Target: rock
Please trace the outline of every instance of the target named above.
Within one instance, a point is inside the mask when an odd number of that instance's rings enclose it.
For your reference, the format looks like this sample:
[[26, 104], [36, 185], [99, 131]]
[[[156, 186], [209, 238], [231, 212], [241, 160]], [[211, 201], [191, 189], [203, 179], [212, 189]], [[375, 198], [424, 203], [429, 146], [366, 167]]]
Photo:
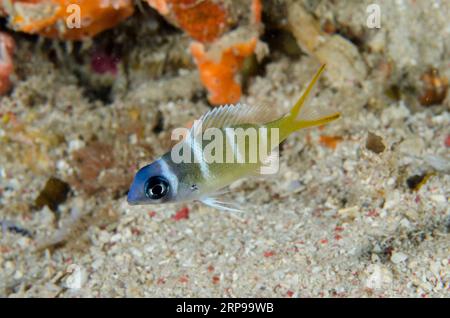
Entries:
[[362, 82], [367, 74], [367, 69], [355, 45], [341, 36], [339, 35], [333, 35], [332, 37], [316, 50], [315, 55], [322, 63], [327, 64], [328, 73], [327, 73], [331, 81], [332, 86], [337, 87], [347, 86], [349, 83]]
[[449, 85], [448, 80], [445, 76], [440, 76], [438, 69], [430, 69], [425, 72], [421, 77], [422, 85], [422, 93], [419, 97], [420, 104], [423, 106], [429, 106], [439, 104], [443, 102], [447, 94], [448, 89]]
[[290, 30], [296, 39], [300, 47], [305, 51], [313, 55], [314, 52], [321, 43], [323, 43], [325, 34], [321, 32], [319, 22], [314, 19], [314, 17], [307, 12], [299, 2], [293, 2], [288, 5], [287, 13], [288, 11], [288, 26]]
[[448, 158], [444, 158], [439, 156], [428, 154], [424, 156], [424, 159], [430, 166], [438, 171], [446, 172], [450, 172], [450, 161]]
[[386, 284], [390, 284], [392, 281], [392, 274], [390, 270], [385, 267], [378, 264], [372, 264], [367, 268], [366, 272], [370, 274], [366, 280], [366, 287], [372, 289], [379, 289], [383, 288]]
[[383, 141], [382, 137], [379, 136], [371, 132], [368, 132], [368, 135], [366, 141], [366, 148], [371, 151], [377, 154], [378, 154], [384, 151], [386, 147]]
[[68, 150], [69, 152], [73, 152], [82, 149], [84, 146], [85, 148], [85, 142], [79, 139], [75, 139], [70, 141], [69, 140], [68, 146]]
[[394, 253], [393, 253], [390, 259], [394, 264], [399, 264], [407, 260], [408, 256], [405, 254], [400, 252], [396, 252]]
[[430, 196], [430, 199], [435, 202], [441, 204], [446, 203], [447, 201], [446, 197], [444, 195], [440, 194], [434, 194]]
[[288, 5], [288, 17], [287, 26], [296, 39], [299, 46], [305, 51], [316, 58], [322, 63], [327, 65], [327, 75], [331, 80], [332, 86], [336, 87], [347, 86], [349, 83], [360, 82], [367, 76], [367, 69], [358, 50], [354, 44], [341, 36], [336, 34], [330, 36], [321, 30], [319, 22], [310, 14], [306, 11], [300, 3], [291, 1]]
[[85, 269], [79, 266], [75, 265], [71, 265], [70, 267], [72, 271], [72, 274], [67, 277], [65, 281], [65, 286], [70, 289], [81, 289], [87, 280], [87, 273]]
[[65, 182], [56, 178], [51, 177], [46, 183], [44, 188], [35, 200], [35, 204], [38, 209], [42, 208], [44, 206], [48, 206], [52, 211], [56, 211], [59, 204], [63, 203], [67, 198], [67, 196], [70, 190], [70, 186]]

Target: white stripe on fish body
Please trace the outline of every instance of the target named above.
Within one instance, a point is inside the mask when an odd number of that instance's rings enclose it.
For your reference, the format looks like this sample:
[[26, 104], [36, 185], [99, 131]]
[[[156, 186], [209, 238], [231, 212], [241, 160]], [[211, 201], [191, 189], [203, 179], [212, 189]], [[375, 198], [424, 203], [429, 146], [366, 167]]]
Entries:
[[197, 138], [198, 134], [193, 135], [187, 142], [193, 154], [193, 162], [194, 164], [198, 164], [200, 169], [201, 174], [204, 179], [207, 179], [209, 175], [209, 169], [208, 164], [205, 160], [204, 156], [203, 155], [203, 146], [202, 135], [201, 133], [199, 134], [201, 138]]
[[172, 193], [174, 197], [176, 196], [178, 188], [178, 178], [170, 166], [166, 161], [166, 160], [165, 156], [161, 157], [159, 161], [162, 175], [164, 175], [169, 181], [172, 188]]

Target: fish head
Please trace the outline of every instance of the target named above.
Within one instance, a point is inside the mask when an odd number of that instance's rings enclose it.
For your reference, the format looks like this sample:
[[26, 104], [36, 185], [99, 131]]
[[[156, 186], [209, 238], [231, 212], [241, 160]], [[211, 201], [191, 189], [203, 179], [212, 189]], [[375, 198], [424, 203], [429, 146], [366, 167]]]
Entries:
[[167, 203], [175, 201], [178, 185], [178, 178], [172, 173], [170, 168], [164, 160], [160, 158], [152, 163], [141, 168], [136, 174], [129, 190], [127, 198], [128, 203], [132, 205], [155, 204]]

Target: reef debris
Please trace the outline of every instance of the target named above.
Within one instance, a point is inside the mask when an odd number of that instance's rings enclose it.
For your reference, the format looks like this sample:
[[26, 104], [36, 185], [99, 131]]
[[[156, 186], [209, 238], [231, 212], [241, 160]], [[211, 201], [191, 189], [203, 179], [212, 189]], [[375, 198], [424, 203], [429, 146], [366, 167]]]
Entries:
[[338, 87], [363, 81], [367, 74], [367, 69], [357, 48], [354, 44], [345, 38], [338, 34], [334, 34], [330, 35], [321, 29], [320, 23], [298, 2], [295, 1], [286, 3], [287, 21], [285, 28], [291, 32], [297, 41], [298, 45], [306, 52], [324, 64], [327, 64], [327, 73], [333, 86]]
[[419, 99], [421, 106], [429, 106], [439, 104], [443, 102], [447, 94], [448, 86], [448, 79], [445, 77], [440, 75], [438, 70], [433, 68], [428, 70], [421, 76], [421, 80], [423, 84], [423, 92]]

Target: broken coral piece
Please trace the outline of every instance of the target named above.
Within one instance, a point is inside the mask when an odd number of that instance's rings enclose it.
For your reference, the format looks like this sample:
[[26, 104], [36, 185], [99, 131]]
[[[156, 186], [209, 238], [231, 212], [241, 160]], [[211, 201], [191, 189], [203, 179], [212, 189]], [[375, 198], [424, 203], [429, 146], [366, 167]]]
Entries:
[[208, 98], [211, 104], [217, 105], [226, 104], [233, 104], [238, 102], [241, 96], [241, 86], [236, 77], [241, 69], [245, 58], [251, 56], [255, 50], [257, 42], [257, 38], [252, 38], [249, 42], [244, 42], [236, 43], [224, 48], [220, 53], [220, 57], [217, 59], [210, 57], [208, 52], [205, 52], [205, 46], [198, 42], [191, 43], [191, 52], [198, 66], [200, 73], [200, 77], [203, 84], [209, 92]]
[[11, 4], [3, 8], [9, 18], [10, 26], [15, 30], [33, 34], [37, 34], [52, 38], [57, 38], [69, 40], [80, 40], [94, 36], [103, 31], [113, 27], [133, 14], [134, 8], [132, 0], [115, 0], [111, 1], [97, 0], [11, 0]]
[[9, 91], [11, 85], [10, 76], [14, 69], [12, 56], [15, 48], [15, 44], [14, 40], [11, 36], [4, 32], [0, 32], [0, 95], [2, 95]]
[[203, 0], [205, 1], [191, 0], [148, 0], [149, 5], [155, 9], [171, 23], [185, 31], [192, 38], [203, 43], [212, 42], [218, 38], [228, 29], [230, 20], [226, 8], [221, 1]]

